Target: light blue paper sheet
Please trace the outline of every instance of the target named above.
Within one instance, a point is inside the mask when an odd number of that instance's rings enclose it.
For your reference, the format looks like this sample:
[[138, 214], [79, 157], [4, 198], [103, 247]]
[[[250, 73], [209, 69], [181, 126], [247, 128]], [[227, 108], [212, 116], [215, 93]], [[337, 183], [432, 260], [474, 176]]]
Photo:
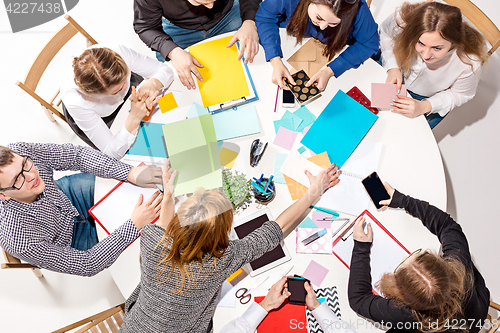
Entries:
[[370, 111], [343, 92], [339, 90], [307, 132], [301, 141], [302, 144], [317, 154], [327, 151], [328, 156], [331, 162], [337, 164], [340, 168], [352, 153], [379, 117]]
[[316, 116], [309, 111], [306, 106], [302, 105], [298, 110], [293, 113], [296, 116], [301, 117], [302, 121], [296, 131], [299, 132], [303, 133], [304, 128], [313, 124], [316, 119]]
[[228, 110], [213, 114], [213, 121], [217, 138], [217, 140], [225, 140], [237, 137], [260, 133], [260, 128], [257, 114], [254, 105], [244, 107], [240, 107], [236, 110]]
[[[162, 124], [152, 123], [141, 121], [140, 127], [138, 131], [137, 138], [134, 144], [130, 148], [126, 155], [134, 155], [150, 157], [167, 158], [167, 151], [164, 140], [164, 136], [162, 128]], [[150, 150], [148, 149], [148, 145], [150, 146]]]
[[289, 154], [280, 153], [276, 153], [275, 160], [274, 171], [273, 176], [274, 174], [273, 182], [278, 183], [286, 184], [285, 178], [284, 178], [282, 173], [279, 171], [281, 168], [288, 155]]

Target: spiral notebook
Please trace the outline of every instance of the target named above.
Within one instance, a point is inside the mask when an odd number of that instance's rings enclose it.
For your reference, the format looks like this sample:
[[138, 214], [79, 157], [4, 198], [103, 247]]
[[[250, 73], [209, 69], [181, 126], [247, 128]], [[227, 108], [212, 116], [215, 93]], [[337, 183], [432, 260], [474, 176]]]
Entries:
[[357, 216], [367, 209], [370, 203], [370, 199], [361, 181], [367, 176], [378, 169], [378, 167], [382, 151], [383, 144], [365, 139], [364, 138], [342, 167], [342, 173], [339, 177], [340, 181], [339, 184], [325, 192], [321, 197], [316, 206], [327, 207], [346, 214]]

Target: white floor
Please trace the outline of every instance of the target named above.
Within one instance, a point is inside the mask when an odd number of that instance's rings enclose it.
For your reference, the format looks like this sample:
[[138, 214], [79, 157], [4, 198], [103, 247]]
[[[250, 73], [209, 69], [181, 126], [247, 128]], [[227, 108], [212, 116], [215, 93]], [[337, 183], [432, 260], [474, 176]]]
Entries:
[[[490, 59], [482, 78], [475, 99], [464, 106], [453, 111], [434, 131], [442, 155], [447, 178], [448, 194], [448, 211], [462, 226], [468, 237], [471, 251], [477, 266], [487, 281], [493, 300], [500, 302], [499, 264], [494, 254], [500, 234], [498, 226], [497, 210], [500, 199], [499, 155], [500, 139], [500, 101], [498, 97], [500, 79], [497, 74], [500, 63], [500, 50]], [[0, 323], [2, 332], [48, 332], [124, 301], [109, 273], [105, 271], [92, 278], [75, 277], [43, 271], [45, 277], [39, 280], [28, 270], [1, 270], [0, 275]], [[0, 145], [18, 141], [67, 143], [82, 143], [63, 122], [52, 123], [48, 121], [40, 106], [22, 90], [14, 85], [15, 81], [23, 78], [31, 62], [45, 43], [66, 21], [61, 17], [26, 32], [12, 34], [5, 10], [0, 9], [0, 44], [2, 48], [0, 55], [1, 72], [0, 93], [2, 103], [0, 114]], [[98, 42], [112, 41], [122, 43], [146, 54], [154, 56], [132, 30], [133, 0], [82, 0], [70, 13]], [[396, 0], [373, 0], [372, 11], [376, 20], [380, 22], [403, 2]], [[57, 86], [60, 73], [69, 67], [69, 63], [56, 59], [50, 69], [54, 74], [45, 78], [41, 84], [48, 87], [48, 94], [52, 94]], [[500, 27], [500, 11], [495, 7], [496, 1], [486, 0], [475, 0], [474, 3], [487, 13], [496, 25]], [[59, 59], [67, 59], [72, 55], [78, 55], [78, 51], [65, 54]], [[83, 49], [83, 40], [78, 40], [79, 45], [70, 45]]]

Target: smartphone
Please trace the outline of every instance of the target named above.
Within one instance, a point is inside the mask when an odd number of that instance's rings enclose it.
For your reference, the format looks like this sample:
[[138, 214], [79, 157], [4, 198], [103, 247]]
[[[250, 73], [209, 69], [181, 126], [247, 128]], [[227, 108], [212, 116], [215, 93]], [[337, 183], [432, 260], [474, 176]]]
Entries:
[[285, 108], [293, 108], [295, 105], [295, 99], [293, 93], [289, 90], [282, 90], [282, 106]]
[[390, 196], [384, 186], [377, 173], [374, 172], [368, 176], [364, 179], [363, 178], [362, 182], [371, 199], [375, 205], [377, 209], [380, 209], [382, 206], [378, 203], [382, 200], [390, 199]]
[[305, 289], [304, 284], [306, 281], [310, 283], [309, 280], [299, 276], [292, 277], [287, 277], [287, 289], [291, 294], [288, 299], [289, 303], [295, 304], [299, 304], [303, 305], [306, 304], [306, 298], [307, 292]]

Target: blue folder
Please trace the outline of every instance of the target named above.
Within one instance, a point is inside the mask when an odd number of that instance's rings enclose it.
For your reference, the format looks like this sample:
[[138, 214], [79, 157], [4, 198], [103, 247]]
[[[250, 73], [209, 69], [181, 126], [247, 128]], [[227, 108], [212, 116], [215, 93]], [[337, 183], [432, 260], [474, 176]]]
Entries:
[[168, 156], [167, 150], [165, 144], [163, 131], [162, 124], [153, 123], [141, 121], [140, 127], [138, 131], [137, 136], [135, 143], [131, 146], [129, 150], [126, 154], [129, 155], [136, 155], [148, 157], [167, 158]]
[[341, 167], [349, 157], [379, 117], [340, 90], [339, 90], [322, 112], [301, 141], [302, 144], [315, 153], [319, 154], [326, 151], [331, 162]]

